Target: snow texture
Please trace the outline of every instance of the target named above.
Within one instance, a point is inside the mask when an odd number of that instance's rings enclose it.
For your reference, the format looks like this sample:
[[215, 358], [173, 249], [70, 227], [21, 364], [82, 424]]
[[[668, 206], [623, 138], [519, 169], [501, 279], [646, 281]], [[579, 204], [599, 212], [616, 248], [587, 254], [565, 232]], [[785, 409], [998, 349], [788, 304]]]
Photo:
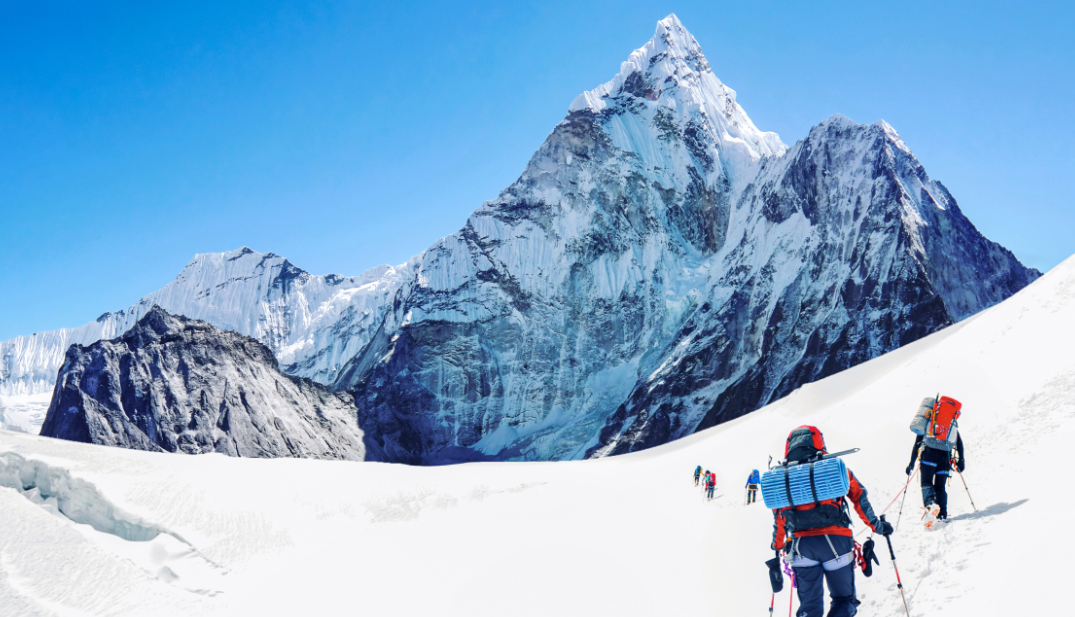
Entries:
[[[910, 489], [893, 543], [912, 616], [1063, 613], [1068, 573], [1067, 554], [1033, 531], [1075, 506], [1072, 491], [1056, 490], [1056, 472], [1066, 468], [1068, 447], [1075, 435], [1075, 296], [1075, 257], [999, 305], [884, 356], [812, 384], [752, 414], [644, 452], [597, 460], [418, 467], [362, 462], [181, 456], [95, 446], [0, 430], [0, 615], [85, 615], [388, 614], [708, 616], [766, 614], [771, 595], [766, 573], [772, 517], [762, 504], [743, 505], [743, 484], [751, 470], [782, 454], [786, 434], [803, 423], [820, 427], [831, 449], [862, 448], [846, 459], [876, 507], [895, 522], [914, 435], [906, 427], [923, 396], [943, 393], [962, 401], [961, 431], [966, 445], [966, 477], [977, 512], [957, 476], [950, 485], [951, 522], [929, 533], [918, 522], [921, 495]], [[856, 576], [861, 615], [895, 617], [905, 614], [884, 541], [873, 577]], [[705, 503], [690, 475], [698, 464], [718, 474], [717, 499]], [[774, 598], [780, 615], [787, 611], [788, 590]], [[856, 518], [857, 540], [868, 535]]]
[[619, 454], [658, 445], [751, 412], [811, 382], [891, 351], [994, 305], [1040, 276], [973, 228], [945, 187], [929, 177], [894, 130], [883, 122], [863, 126], [838, 115], [812, 129], [808, 137], [788, 149], [773, 133], [760, 132], [714, 73], [694, 38], [670, 15], [611, 81], [578, 97], [514, 183], [473, 213], [463, 228], [399, 267], [382, 266], [355, 278], [310, 276], [281, 258], [244, 249], [221, 255], [199, 255], [175, 282], [126, 311], [73, 331], [44, 333], [0, 344], [0, 393], [40, 392], [51, 386], [67, 345], [117, 336], [153, 305], [257, 338], [274, 351], [284, 371], [354, 394], [371, 460], [432, 464], [480, 460], [563, 460]]

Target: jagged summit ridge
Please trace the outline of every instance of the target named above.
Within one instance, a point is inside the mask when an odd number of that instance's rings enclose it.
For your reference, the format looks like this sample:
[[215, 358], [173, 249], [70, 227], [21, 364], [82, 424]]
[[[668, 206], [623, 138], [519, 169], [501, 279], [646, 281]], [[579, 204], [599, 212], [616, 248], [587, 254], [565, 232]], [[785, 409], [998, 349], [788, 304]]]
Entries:
[[759, 131], [736, 100], [736, 92], [721, 82], [713, 72], [698, 43], [673, 13], [659, 22], [653, 38], [643, 47], [634, 51], [622, 65], [619, 73], [610, 81], [577, 97], [570, 106], [570, 111], [588, 110], [600, 113], [608, 109], [624, 93], [635, 96], [676, 115], [681, 119], [707, 123], [724, 148], [729, 148], [742, 159], [739, 163], [753, 162], [764, 156], [780, 156], [787, 148], [775, 133]]
[[[673, 16], [661, 22], [653, 39], [629, 58], [616, 78], [574, 104], [511, 185], [472, 214], [465, 226], [399, 267], [381, 267], [359, 277], [314, 277], [247, 249], [217, 259], [206, 255], [174, 290], [190, 310], [208, 321], [254, 335], [272, 349], [284, 370], [355, 395], [369, 459], [428, 464], [487, 459], [567, 459], [620, 453], [656, 445], [756, 409], [798, 387], [896, 348], [1005, 299], [1038, 275], [975, 230], [943, 186], [931, 180], [893, 129], [883, 122], [863, 126], [836, 114], [788, 149], [772, 134], [760, 133], [715, 76], [694, 40]], [[240, 265], [222, 294], [210, 273]]]

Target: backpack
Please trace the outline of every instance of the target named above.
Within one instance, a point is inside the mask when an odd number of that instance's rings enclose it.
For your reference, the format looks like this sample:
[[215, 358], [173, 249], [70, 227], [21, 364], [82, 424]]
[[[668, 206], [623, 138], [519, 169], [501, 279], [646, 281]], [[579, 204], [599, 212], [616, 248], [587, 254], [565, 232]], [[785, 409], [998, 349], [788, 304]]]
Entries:
[[[848, 489], [844, 488], [843, 493], [836, 496], [839, 490], [824, 496], [818, 495], [819, 501], [801, 505], [778, 508], [773, 510], [784, 519], [786, 531], [793, 532], [835, 526], [848, 527], [852, 524], [845, 496]], [[827, 454], [827, 448], [820, 430], [812, 426], [801, 426], [792, 431], [788, 437], [785, 449], [786, 465], [788, 461], [802, 461], [820, 455]], [[764, 474], [761, 480], [764, 501], [767, 477], [777, 471], [778, 467]], [[778, 473], [784, 474], [788, 471], [786, 467]], [[840, 461], [841, 466], [846, 477], [846, 469]], [[813, 485], [813, 478], [809, 478], [808, 482]], [[835, 461], [839, 459], [829, 459]]]
[[788, 436], [785, 449], [785, 460], [790, 461], [804, 460], [818, 454], [826, 454], [827, 451], [823, 436], [820, 430], [812, 426], [804, 425], [793, 430]]
[[946, 396], [941, 396], [928, 417], [929, 422], [927, 428], [926, 436], [945, 442], [949, 440], [949, 435], [954, 423], [961, 416], [961, 402]]
[[961, 415], [961, 403], [953, 398], [939, 395], [935, 398], [928, 397], [922, 401], [910, 426], [911, 431], [919, 435], [923, 435], [925, 445], [935, 449], [950, 451], [956, 436], [958, 423], [956, 421]]

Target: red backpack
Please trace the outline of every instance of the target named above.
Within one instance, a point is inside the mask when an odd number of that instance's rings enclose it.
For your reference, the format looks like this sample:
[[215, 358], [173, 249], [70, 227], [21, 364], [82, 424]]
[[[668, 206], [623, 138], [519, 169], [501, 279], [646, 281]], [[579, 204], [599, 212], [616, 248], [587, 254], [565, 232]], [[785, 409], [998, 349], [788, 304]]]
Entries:
[[942, 441], [947, 441], [953, 422], [961, 416], [961, 402], [946, 396], [941, 396], [931, 411], [927, 415], [928, 422], [926, 436]]
[[[844, 496], [833, 499], [826, 499], [819, 502], [783, 508], [776, 511], [784, 519], [785, 529], [791, 531], [813, 529], [834, 526], [850, 526], [851, 522]], [[820, 454], [827, 454], [827, 447], [822, 433], [817, 427], [805, 425], [795, 429], [789, 434], [785, 448], [785, 458], [792, 460], [800, 460]]]

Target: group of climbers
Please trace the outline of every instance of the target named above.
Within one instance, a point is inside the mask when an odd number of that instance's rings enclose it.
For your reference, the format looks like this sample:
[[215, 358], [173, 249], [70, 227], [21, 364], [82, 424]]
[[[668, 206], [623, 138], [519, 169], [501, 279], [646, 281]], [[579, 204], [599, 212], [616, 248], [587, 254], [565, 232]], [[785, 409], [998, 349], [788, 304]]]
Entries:
[[694, 485], [697, 487], [701, 481], [706, 500], [708, 501], [713, 499], [717, 481], [716, 474], [708, 470], [703, 471], [701, 464], [694, 470]]
[[[860, 547], [854, 540], [851, 528], [851, 506], [871, 531], [886, 537], [895, 567], [895, 557], [889, 537], [894, 531], [893, 526], [875, 513], [867, 497], [867, 490], [844, 463], [830, 455], [821, 431], [811, 425], [793, 429], [787, 438], [784, 461], [761, 478], [753, 471], [747, 481], [747, 503], [752, 503], [751, 488], [761, 486], [765, 503], [773, 504], [774, 526], [771, 548], [777, 555], [768, 561], [774, 596], [783, 586], [781, 562], [797, 588], [800, 605], [797, 617], [819, 617], [824, 614], [823, 582], [827, 584], [831, 600], [828, 617], [849, 617], [857, 613], [854, 573], [856, 563], [868, 577], [876, 560], [871, 537]], [[910, 466], [905, 469], [908, 486], [913, 478], [916, 459], [921, 477], [925, 526], [931, 528], [935, 520], [946, 521], [948, 517], [946, 483], [953, 466], [961, 473], [965, 466], [964, 448], [956, 420], [960, 414], [961, 403], [939, 395], [923, 402], [910, 428], [916, 435]], [[832, 494], [820, 494], [815, 475], [839, 478], [844, 483]], [[901, 595], [903, 589], [896, 570]]]

